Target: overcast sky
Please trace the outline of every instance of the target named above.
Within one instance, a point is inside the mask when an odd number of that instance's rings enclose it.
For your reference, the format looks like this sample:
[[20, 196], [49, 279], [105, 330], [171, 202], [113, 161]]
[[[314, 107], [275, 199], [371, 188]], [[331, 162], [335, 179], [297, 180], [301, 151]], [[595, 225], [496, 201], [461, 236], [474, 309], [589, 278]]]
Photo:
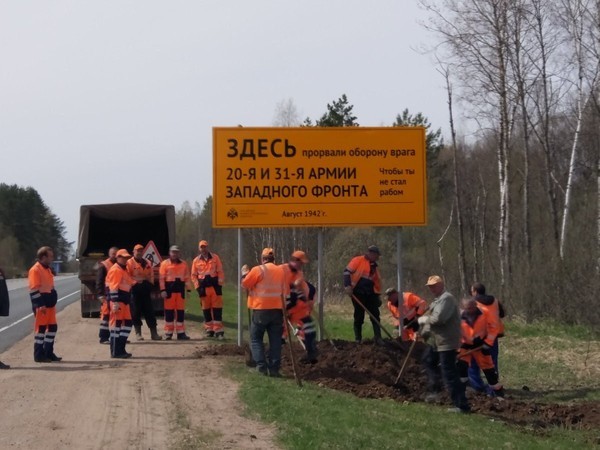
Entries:
[[446, 129], [447, 115], [443, 82], [430, 58], [412, 50], [433, 39], [420, 24], [427, 17], [414, 0], [399, 0], [207, 1], [50, 1], [0, 0], [0, 182], [34, 187], [67, 227], [69, 240], [76, 241], [80, 204], [131, 202], [174, 204], [178, 209], [185, 200], [203, 202], [212, 192], [212, 126], [272, 126], [276, 104], [291, 97], [302, 117], [317, 118], [326, 111], [326, 104], [346, 93], [361, 126], [390, 125], [404, 108], [427, 115], [435, 126]]

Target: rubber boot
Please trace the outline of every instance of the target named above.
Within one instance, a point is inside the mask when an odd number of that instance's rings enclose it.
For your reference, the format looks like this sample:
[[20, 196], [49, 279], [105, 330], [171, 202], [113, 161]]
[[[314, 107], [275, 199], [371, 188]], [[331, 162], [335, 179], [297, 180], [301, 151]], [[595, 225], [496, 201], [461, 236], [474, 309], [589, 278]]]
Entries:
[[114, 336], [111, 335], [109, 342], [110, 344], [110, 350], [111, 356], [112, 358], [116, 358], [118, 353], [117, 340], [118, 338]]
[[51, 362], [50, 358], [47, 357], [44, 351], [43, 344], [36, 344], [38, 343], [34, 344], [34, 361], [40, 363], [44, 363]]
[[357, 343], [361, 343], [362, 341], [362, 325], [354, 324], [354, 328], [355, 342]]
[[45, 342], [44, 345], [44, 351], [47, 358], [54, 362], [57, 362], [62, 360], [62, 358], [56, 355], [53, 350], [54, 346], [54, 342]]
[[120, 336], [115, 339], [115, 349], [116, 353], [114, 357], [115, 358], [123, 359], [130, 358], [133, 354], [126, 352], [125, 348], [127, 340], [127, 338], [125, 337]]
[[139, 341], [145, 340], [143, 339], [141, 325], [134, 325], [135, 332], [136, 338]]
[[158, 334], [156, 325], [155, 327], [150, 327], [151, 336], [151, 340], [156, 341], [162, 340], [162, 336]]

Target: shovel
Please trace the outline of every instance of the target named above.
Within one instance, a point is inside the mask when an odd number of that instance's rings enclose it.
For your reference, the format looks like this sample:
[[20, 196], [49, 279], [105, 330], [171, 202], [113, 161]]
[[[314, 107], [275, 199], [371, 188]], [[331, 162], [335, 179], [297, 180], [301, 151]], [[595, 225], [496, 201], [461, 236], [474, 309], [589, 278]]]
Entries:
[[404, 371], [410, 357], [416, 344], [417, 340], [416, 339], [412, 341], [412, 342], [408, 352], [399, 372], [394, 384], [395, 387], [398, 383]]
[[293, 332], [294, 336], [296, 336], [296, 337], [303, 348], [306, 352], [306, 347], [303, 340], [299, 337], [298, 333], [298, 329], [292, 325], [291, 321], [288, 319], [287, 318], [287, 322], [289, 326]]

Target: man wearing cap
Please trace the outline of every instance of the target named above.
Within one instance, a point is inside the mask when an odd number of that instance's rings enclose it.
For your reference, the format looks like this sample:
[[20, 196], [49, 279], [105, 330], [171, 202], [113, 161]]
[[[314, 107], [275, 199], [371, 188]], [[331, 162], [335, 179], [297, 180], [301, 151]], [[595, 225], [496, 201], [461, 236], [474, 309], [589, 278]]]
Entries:
[[164, 300], [164, 309], [165, 331], [166, 340], [171, 340], [176, 330], [178, 340], [190, 340], [189, 336], [186, 335], [184, 322], [185, 304], [185, 293], [189, 283], [189, 270], [186, 262], [180, 259], [180, 248], [176, 245], [172, 245], [169, 251], [169, 258], [162, 262], [159, 269], [159, 283], [162, 297]]
[[[364, 255], [354, 257], [348, 264], [344, 271], [344, 288], [346, 293], [351, 297], [354, 309], [354, 327], [355, 341], [358, 343], [362, 342], [362, 326], [364, 322], [365, 311], [361, 305], [354, 299], [357, 298], [379, 322], [380, 316], [379, 306], [381, 306], [380, 294], [381, 292], [381, 280], [378, 268], [377, 261], [380, 256], [380, 252], [377, 246], [371, 244]], [[379, 324], [370, 316], [376, 343], [381, 343], [381, 332]]]
[[110, 349], [112, 358], [130, 358], [132, 355], [126, 351], [126, 343], [132, 327], [132, 321], [130, 308], [132, 287], [136, 284], [136, 280], [127, 272], [127, 261], [131, 256], [126, 249], [121, 249], [116, 252], [116, 263], [109, 270], [106, 276], [106, 286], [108, 290], [108, 297], [110, 304], [109, 326], [110, 332]]
[[99, 329], [99, 342], [102, 344], [108, 344], [110, 339], [109, 324], [110, 307], [109, 302], [107, 299], [106, 280], [107, 273], [116, 262], [116, 254], [119, 249], [116, 247], [111, 247], [108, 251], [108, 258], [99, 262], [97, 266], [96, 289], [96, 297], [101, 302], [100, 313], [100, 317], [101, 319]]
[[[399, 292], [394, 288], [388, 288], [385, 293], [385, 297], [387, 300], [387, 307], [391, 314], [394, 320], [394, 326], [402, 331], [400, 335], [403, 341], [411, 341], [415, 339], [419, 327], [417, 319], [422, 316], [427, 309], [427, 302], [412, 292], [403, 292], [403, 301], [401, 305], [399, 303]], [[402, 327], [400, 327], [400, 319], [402, 319]]]
[[221, 261], [217, 254], [209, 251], [208, 242], [202, 239], [199, 243], [199, 255], [192, 261], [191, 278], [200, 298], [204, 319], [205, 336], [210, 337], [215, 337], [220, 340], [224, 339], [224, 329], [222, 319], [223, 304], [222, 293], [222, 288], [224, 281], [224, 273]]
[[[284, 270], [286, 279], [286, 283], [289, 288], [289, 293], [286, 299], [286, 318], [295, 329], [298, 336], [303, 343], [307, 353], [302, 362], [317, 363], [316, 332], [315, 324], [311, 316], [312, 304], [314, 297], [314, 286], [312, 286], [313, 294], [312, 299], [310, 298], [311, 286], [304, 278], [302, 267], [309, 262], [308, 258], [304, 252], [300, 250], [296, 250], [292, 254], [288, 263], [281, 265]], [[287, 328], [284, 323], [284, 338], [287, 334]]]
[[441, 369], [441, 374], [454, 405], [449, 411], [454, 412], [470, 412], [470, 408], [465, 395], [465, 386], [461, 383], [457, 366], [457, 352], [461, 344], [461, 322], [459, 306], [454, 296], [446, 291], [443, 279], [436, 275], [429, 277], [426, 285], [434, 297], [429, 309], [430, 313], [419, 318], [418, 322], [420, 326], [426, 328], [431, 333], [433, 341], [425, 363], [429, 379], [429, 387], [435, 386], [438, 363]]
[[127, 271], [137, 282], [132, 288], [131, 292], [132, 298], [131, 310], [134, 329], [138, 340], [143, 340], [142, 331], [142, 323], [141, 318], [143, 313], [146, 324], [150, 330], [152, 340], [161, 340], [162, 338], [157, 332], [157, 323], [151, 298], [151, 293], [154, 282], [154, 271], [152, 266], [149, 261], [143, 258], [143, 252], [144, 246], [140, 244], [135, 244], [133, 252], [133, 257], [127, 261]]
[[[283, 301], [287, 294], [285, 273], [282, 267], [274, 264], [274, 253], [272, 248], [264, 248], [261, 254], [261, 264], [254, 267], [250, 270], [246, 264], [241, 269], [242, 278], [241, 283], [242, 287], [248, 290], [248, 308], [252, 310], [252, 314], [250, 332], [252, 356], [257, 365], [257, 370], [262, 374], [280, 378], [282, 336], [284, 319], [283, 310]], [[265, 356], [263, 338], [266, 331], [269, 339], [269, 353]]]

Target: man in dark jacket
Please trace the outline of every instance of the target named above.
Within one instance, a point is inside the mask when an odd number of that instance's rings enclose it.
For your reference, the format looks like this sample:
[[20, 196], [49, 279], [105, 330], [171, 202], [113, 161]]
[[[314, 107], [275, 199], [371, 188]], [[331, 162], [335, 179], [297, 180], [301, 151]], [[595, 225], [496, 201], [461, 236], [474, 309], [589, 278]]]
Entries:
[[[9, 316], [9, 297], [8, 290], [4, 273], [0, 267], [0, 316]], [[9, 365], [5, 364], [0, 361], [0, 369], [9, 369], [10, 367]]]

